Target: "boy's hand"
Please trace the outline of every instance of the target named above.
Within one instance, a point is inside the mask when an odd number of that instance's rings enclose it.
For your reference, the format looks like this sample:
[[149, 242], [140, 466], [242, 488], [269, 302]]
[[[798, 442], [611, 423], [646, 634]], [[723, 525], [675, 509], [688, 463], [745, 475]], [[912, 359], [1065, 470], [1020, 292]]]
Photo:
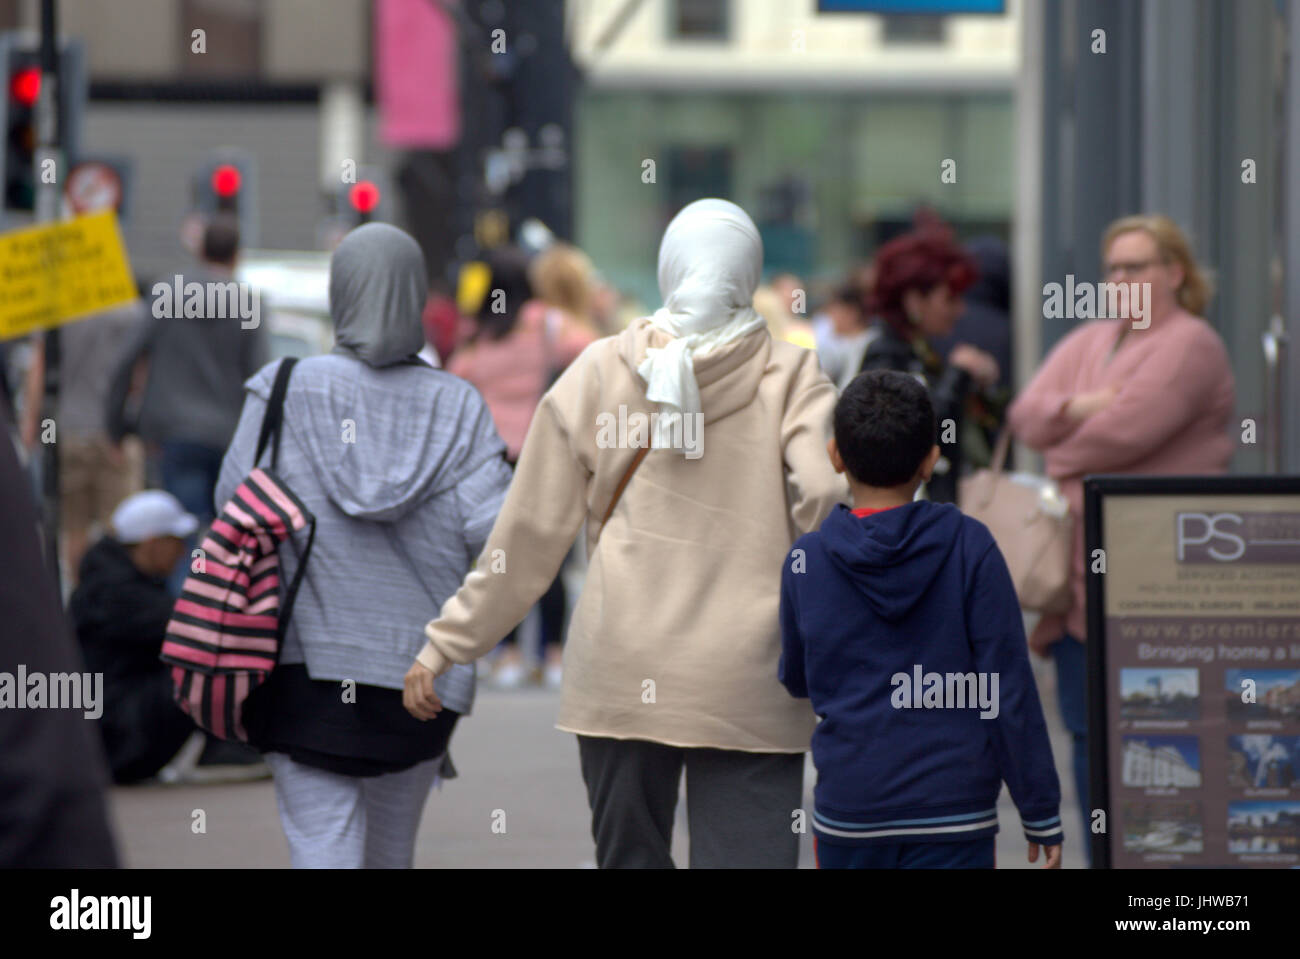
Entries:
[[[1046, 859], [1043, 868], [1050, 869], [1058, 869], [1061, 865], [1061, 858], [1062, 846], [1058, 844], [1053, 846], [1046, 846]], [[1028, 861], [1033, 864], [1038, 860], [1040, 845], [1035, 843], [1028, 843]]]

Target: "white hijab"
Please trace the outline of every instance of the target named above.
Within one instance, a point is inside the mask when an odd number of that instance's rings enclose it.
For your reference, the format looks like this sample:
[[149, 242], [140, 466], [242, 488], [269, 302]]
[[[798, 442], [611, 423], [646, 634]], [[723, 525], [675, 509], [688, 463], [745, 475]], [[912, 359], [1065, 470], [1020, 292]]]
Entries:
[[[722, 199], [704, 199], [689, 204], [678, 213], [665, 230], [658, 256], [658, 284], [665, 305], [651, 316], [651, 323], [676, 337], [663, 348], [649, 348], [637, 371], [647, 384], [647, 398], [660, 404], [664, 413], [689, 415], [703, 412], [692, 359], [696, 352], [707, 352], [741, 338], [765, 326], [765, 321], [752, 308], [753, 296], [761, 277], [763, 254], [762, 241], [755, 225], [741, 207]], [[670, 447], [673, 416], [658, 417], [658, 446]]]

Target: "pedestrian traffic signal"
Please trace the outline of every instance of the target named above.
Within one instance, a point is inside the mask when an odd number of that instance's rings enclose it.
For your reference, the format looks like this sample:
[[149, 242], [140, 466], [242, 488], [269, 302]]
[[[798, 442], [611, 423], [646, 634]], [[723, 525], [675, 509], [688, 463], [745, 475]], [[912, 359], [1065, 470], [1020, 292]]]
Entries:
[[[0, 219], [6, 221], [12, 213], [23, 219], [34, 212], [41, 162], [38, 157], [39, 139], [37, 107], [44, 81], [37, 37], [28, 31], [0, 31], [0, 78], [6, 86], [0, 99], [0, 126], [5, 140], [0, 155], [0, 187], [3, 191], [3, 210]], [[80, 130], [86, 92], [83, 49], [77, 40], [60, 43], [57, 115], [60, 160], [53, 154], [57, 165], [48, 181], [62, 187], [66, 170], [77, 162]]]
[[193, 177], [193, 208], [205, 221], [219, 214], [232, 215], [238, 222], [242, 246], [251, 247], [256, 245], [257, 212], [255, 187], [256, 181], [256, 168], [252, 156], [245, 151], [233, 148], [224, 148], [213, 153], [200, 164]]
[[335, 223], [345, 232], [373, 220], [386, 221], [390, 214], [388, 201], [390, 182], [385, 171], [378, 166], [364, 165], [355, 169], [355, 176], [344, 180], [334, 198]]
[[237, 206], [238, 195], [242, 180], [238, 167], [231, 164], [221, 164], [212, 172], [211, 185], [217, 199], [218, 206], [225, 206], [232, 210]]
[[34, 107], [38, 99], [41, 79], [41, 73], [39, 68], [34, 66], [23, 66], [13, 73], [10, 80], [10, 95], [18, 103], [26, 107]]
[[353, 185], [349, 191], [349, 201], [352, 208], [357, 212], [364, 222], [368, 221], [370, 214], [377, 208], [380, 198], [380, 191], [374, 183], [368, 180], [363, 180]]
[[30, 212], [34, 210], [35, 196], [35, 156], [37, 137], [35, 107], [39, 94], [41, 79], [38, 54], [34, 51], [13, 51], [9, 59], [8, 70], [8, 95], [6, 99], [5, 112], [4, 207], [11, 210]]

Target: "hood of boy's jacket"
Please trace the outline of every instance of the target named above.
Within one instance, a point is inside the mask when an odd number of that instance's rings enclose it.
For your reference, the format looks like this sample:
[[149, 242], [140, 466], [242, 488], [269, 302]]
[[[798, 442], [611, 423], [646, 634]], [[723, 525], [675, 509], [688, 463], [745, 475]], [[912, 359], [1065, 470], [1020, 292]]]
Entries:
[[[693, 356], [693, 368], [700, 393], [701, 405], [706, 424], [720, 419], [748, 405], [753, 400], [766, 367], [771, 348], [771, 338], [767, 329], [763, 328], [713, 350]], [[623, 360], [641, 383], [637, 370], [646, 357], [648, 348], [661, 348], [673, 339], [672, 334], [652, 324], [647, 316], [634, 321], [621, 335], [620, 352]]]
[[821, 526], [821, 533], [831, 559], [866, 598], [874, 612], [884, 620], [894, 622], [904, 619], [921, 600], [943, 567], [956, 542], [962, 518], [961, 512], [950, 504], [938, 504], [922, 500], [863, 517], [855, 516], [847, 506], [837, 505]]

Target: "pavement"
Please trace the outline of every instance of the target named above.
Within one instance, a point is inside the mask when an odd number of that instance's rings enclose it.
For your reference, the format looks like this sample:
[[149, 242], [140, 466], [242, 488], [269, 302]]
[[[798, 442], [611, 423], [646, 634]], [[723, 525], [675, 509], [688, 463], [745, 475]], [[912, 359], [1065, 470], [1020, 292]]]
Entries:
[[[460, 721], [453, 739], [452, 754], [460, 775], [431, 793], [417, 838], [415, 866], [421, 868], [595, 868], [586, 794], [580, 771], [575, 737], [552, 727], [558, 710], [558, 692], [535, 687], [509, 691], [481, 689], [472, 715]], [[109, 798], [123, 864], [136, 868], [288, 868], [288, 849], [280, 828], [273, 785], [267, 780], [230, 785], [114, 787]], [[1081, 868], [1084, 862], [1079, 840], [1080, 821], [1070, 773], [1069, 738], [1059, 718], [1052, 665], [1032, 656], [1063, 792], [1062, 816], [1066, 827], [1065, 868]], [[999, 802], [998, 867], [1030, 869], [1017, 813], [1004, 786]], [[673, 857], [680, 868], [689, 862], [684, 788], [673, 836]], [[814, 868], [811, 833], [801, 836], [800, 868]], [[815, 772], [809, 757], [805, 775], [805, 808], [811, 810]]]

